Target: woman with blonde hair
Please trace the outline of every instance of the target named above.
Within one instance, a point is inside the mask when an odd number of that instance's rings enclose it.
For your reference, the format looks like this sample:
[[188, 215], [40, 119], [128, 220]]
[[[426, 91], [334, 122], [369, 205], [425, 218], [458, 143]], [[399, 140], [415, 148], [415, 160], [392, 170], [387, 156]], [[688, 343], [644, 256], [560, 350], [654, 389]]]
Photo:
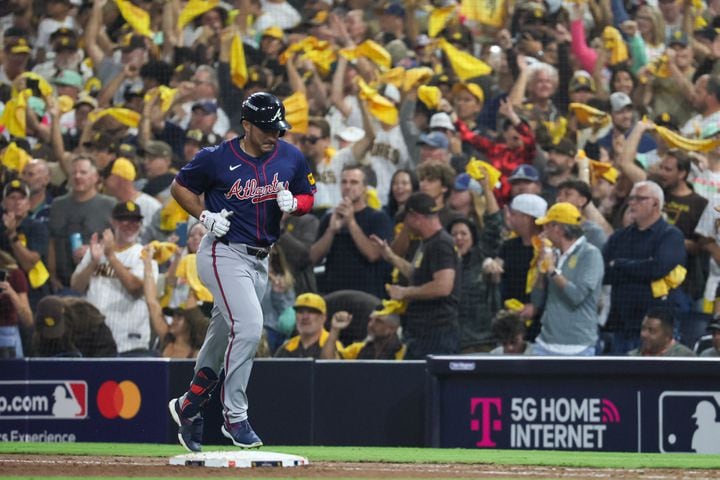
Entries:
[[24, 354], [20, 332], [21, 326], [32, 331], [34, 323], [28, 297], [29, 286], [25, 273], [19, 268], [15, 259], [8, 253], [0, 250], [0, 358], [23, 358]]

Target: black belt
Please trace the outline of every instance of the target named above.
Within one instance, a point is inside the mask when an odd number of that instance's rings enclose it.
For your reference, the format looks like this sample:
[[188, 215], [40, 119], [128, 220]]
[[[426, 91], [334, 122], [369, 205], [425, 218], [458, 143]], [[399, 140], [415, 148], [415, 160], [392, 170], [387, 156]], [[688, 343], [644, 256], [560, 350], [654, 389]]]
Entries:
[[[247, 254], [251, 255], [261, 260], [267, 257], [270, 253], [270, 247], [266, 248], [261, 248], [253, 247], [248, 245], [244, 245]], [[229, 241], [223, 237], [217, 238], [216, 236], [216, 240], [226, 245], [229, 245]]]

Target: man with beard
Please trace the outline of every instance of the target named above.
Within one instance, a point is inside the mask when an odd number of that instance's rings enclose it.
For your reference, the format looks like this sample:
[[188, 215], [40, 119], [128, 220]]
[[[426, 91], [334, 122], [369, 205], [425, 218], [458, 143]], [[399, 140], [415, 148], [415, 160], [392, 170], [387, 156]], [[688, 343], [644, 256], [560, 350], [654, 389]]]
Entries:
[[[598, 145], [603, 148], [613, 156], [618, 156], [621, 152], [616, 150], [615, 145], [623, 142], [617, 140], [616, 137], [621, 136], [624, 138], [628, 137], [637, 121], [636, 114], [632, 101], [628, 95], [622, 92], [615, 92], [610, 97], [612, 127], [609, 133], [598, 141]], [[645, 154], [657, 149], [657, 145], [654, 139], [645, 132], [642, 137], [637, 148], [637, 153]], [[654, 163], [650, 159], [649, 163]]]
[[545, 175], [542, 182], [542, 191], [541, 195], [549, 204], [554, 203], [558, 194], [559, 185], [568, 180], [575, 178], [574, 172], [576, 162], [575, 157], [577, 150], [575, 143], [567, 138], [562, 138], [559, 143], [551, 145], [547, 148], [548, 156], [547, 163], [545, 167]]
[[[105, 315], [105, 321], [112, 332], [120, 356], [140, 356], [149, 355], [150, 327], [148, 309], [142, 297], [144, 272], [144, 265], [141, 257], [142, 245], [137, 241], [143, 218], [139, 205], [131, 201], [116, 204], [111, 213], [111, 228], [105, 229], [101, 234], [93, 233], [90, 240], [90, 245], [71, 278], [71, 286], [74, 290], [84, 293], [87, 300]], [[158, 270], [157, 263], [152, 262], [153, 274], [157, 278]]]

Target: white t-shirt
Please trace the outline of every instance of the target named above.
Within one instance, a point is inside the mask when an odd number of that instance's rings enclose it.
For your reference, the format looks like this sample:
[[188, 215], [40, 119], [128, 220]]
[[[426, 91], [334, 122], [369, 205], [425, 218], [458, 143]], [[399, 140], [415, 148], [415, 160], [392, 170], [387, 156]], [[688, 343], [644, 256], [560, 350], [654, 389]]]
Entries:
[[690, 138], [706, 138], [718, 130], [718, 126], [720, 123], [720, 111], [717, 111], [706, 117], [704, 117], [700, 114], [698, 114], [688, 120], [682, 127], [680, 131], [683, 136]]
[[[136, 297], [130, 294], [122, 285], [114, 270], [103, 255], [98, 266], [91, 276], [85, 298], [99, 310], [105, 317], [105, 322], [111, 330], [119, 353], [140, 349], [148, 349], [150, 339], [150, 322], [148, 308], [142, 295]], [[115, 254], [118, 259], [136, 278], [143, 279], [144, 273], [144, 266], [141, 257], [142, 245], [135, 244]], [[76, 268], [75, 273], [83, 270], [90, 262], [90, 250], [88, 249], [80, 263]], [[153, 261], [153, 275], [156, 279], [158, 275], [158, 265]]]
[[354, 163], [356, 160], [353, 155], [351, 147], [347, 147], [338, 151], [328, 163], [322, 162], [316, 166], [317, 171], [316, 186], [317, 190], [314, 196], [314, 208], [332, 208], [339, 204], [342, 199], [340, 184], [341, 174], [343, 167], [347, 164]]
[[398, 125], [389, 130], [385, 130], [378, 126], [376, 129], [375, 140], [367, 157], [369, 163], [376, 175], [377, 179], [377, 191], [379, 199], [382, 205], [386, 204], [389, 196], [391, 180], [392, 176], [398, 168], [403, 168], [407, 166], [409, 162], [409, 156], [406, 144], [399, 126]]
[[[720, 231], [716, 225], [720, 217], [720, 213], [715, 210], [715, 207], [720, 206], [720, 194], [717, 193], [710, 197], [708, 203], [699, 220], [695, 229], [695, 234], [712, 239], [716, 242], [720, 242]], [[716, 290], [720, 281], [720, 266], [711, 256], [709, 259], [709, 271], [704, 294], [704, 298], [705, 302], [714, 302]]]

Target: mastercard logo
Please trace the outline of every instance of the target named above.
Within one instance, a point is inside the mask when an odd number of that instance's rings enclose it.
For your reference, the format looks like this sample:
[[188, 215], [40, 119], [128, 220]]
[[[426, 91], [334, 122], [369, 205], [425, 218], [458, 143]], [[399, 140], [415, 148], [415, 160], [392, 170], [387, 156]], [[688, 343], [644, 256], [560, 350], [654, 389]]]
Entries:
[[141, 397], [140, 390], [134, 382], [126, 380], [119, 383], [112, 381], [107, 381], [102, 384], [98, 392], [97, 399], [98, 408], [103, 417], [110, 419], [114, 419], [118, 417], [125, 419], [130, 419], [136, 416], [141, 406]]

